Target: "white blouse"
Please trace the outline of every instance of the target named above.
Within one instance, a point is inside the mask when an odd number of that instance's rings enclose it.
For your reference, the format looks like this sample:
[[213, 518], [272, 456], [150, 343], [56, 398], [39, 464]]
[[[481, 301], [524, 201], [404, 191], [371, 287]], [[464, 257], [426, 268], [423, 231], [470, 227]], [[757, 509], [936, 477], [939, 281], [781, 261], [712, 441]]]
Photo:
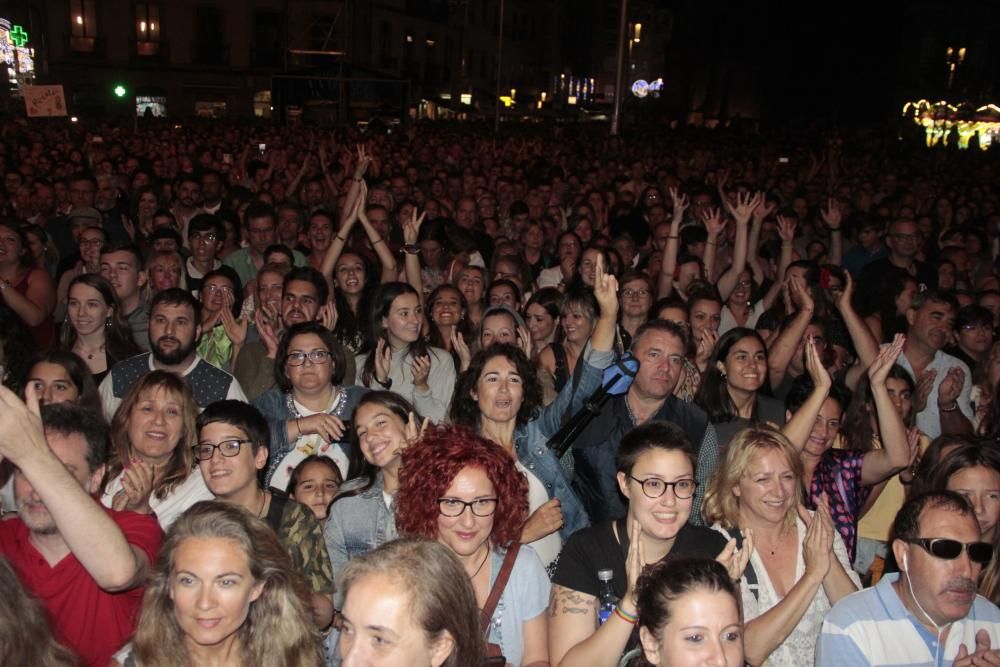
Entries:
[[[764, 663], [765, 667], [797, 667], [814, 664], [815, 652], [824, 619], [832, 607], [823, 587], [820, 586], [808, 608], [791, 633], [770, 655]], [[783, 599], [777, 594], [758, 551], [754, 550], [749, 559], [758, 580], [757, 586], [752, 589], [745, 576], [741, 578], [740, 583], [744, 622], [748, 623], [776, 606]], [[834, 531], [833, 553], [857, 588], [861, 587], [860, 579], [851, 566], [845, 546], [839, 532]], [[805, 567], [802, 545], [806, 534], [806, 525], [797, 517], [796, 522], [799, 546], [796, 559], [796, 582], [805, 575]], [[718, 524], [711, 526], [728, 539], [732, 536]]]

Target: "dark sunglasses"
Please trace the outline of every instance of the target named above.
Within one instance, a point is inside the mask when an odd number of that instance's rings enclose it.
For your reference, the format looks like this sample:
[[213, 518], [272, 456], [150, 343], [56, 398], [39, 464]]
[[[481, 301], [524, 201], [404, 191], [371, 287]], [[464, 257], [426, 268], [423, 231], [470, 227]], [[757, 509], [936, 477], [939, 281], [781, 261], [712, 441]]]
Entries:
[[966, 550], [971, 561], [981, 565], [987, 565], [993, 559], [994, 549], [992, 544], [984, 542], [975, 542], [967, 544], [952, 539], [942, 538], [914, 538], [903, 541], [920, 546], [933, 556], [945, 560], [953, 560], [959, 557]]

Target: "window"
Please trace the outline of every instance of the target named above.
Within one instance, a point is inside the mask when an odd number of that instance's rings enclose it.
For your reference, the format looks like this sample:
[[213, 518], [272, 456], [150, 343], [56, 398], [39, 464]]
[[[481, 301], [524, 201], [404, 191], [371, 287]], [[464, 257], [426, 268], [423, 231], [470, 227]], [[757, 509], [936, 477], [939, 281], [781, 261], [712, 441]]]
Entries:
[[279, 66], [282, 61], [281, 38], [281, 16], [278, 12], [268, 11], [256, 11], [254, 17], [254, 44], [253, 48], [254, 64], [258, 66], [271, 67]]
[[228, 58], [228, 45], [223, 43], [224, 29], [224, 13], [220, 8], [211, 6], [200, 6], [195, 8], [195, 27], [194, 60], [196, 64], [213, 65], [226, 65]]
[[95, 52], [97, 31], [96, 0], [70, 0], [70, 46], [73, 51], [90, 53]]
[[96, 30], [97, 26], [95, 0], [70, 0], [71, 29], [71, 34], [75, 37], [96, 37]]
[[136, 38], [137, 42], [154, 42], [159, 41], [160, 35], [160, 27], [159, 5], [148, 3], [136, 3]]
[[253, 100], [253, 112], [255, 117], [264, 118], [270, 118], [272, 108], [271, 104], [272, 100], [271, 90], [265, 90], [254, 93]]

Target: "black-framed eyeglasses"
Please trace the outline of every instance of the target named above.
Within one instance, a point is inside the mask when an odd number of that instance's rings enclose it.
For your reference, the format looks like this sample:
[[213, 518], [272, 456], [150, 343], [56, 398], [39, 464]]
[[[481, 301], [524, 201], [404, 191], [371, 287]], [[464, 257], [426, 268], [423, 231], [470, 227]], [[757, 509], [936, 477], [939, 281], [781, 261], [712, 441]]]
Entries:
[[990, 563], [994, 554], [994, 548], [992, 544], [985, 542], [962, 543], [956, 540], [945, 538], [912, 538], [903, 541], [920, 546], [934, 557], [945, 560], [953, 560], [959, 557], [963, 552], [967, 552], [970, 560], [981, 565], [986, 565]]
[[692, 479], [684, 479], [673, 482], [667, 482], [659, 478], [651, 477], [644, 480], [630, 475], [627, 476], [640, 484], [644, 494], [651, 499], [656, 499], [662, 497], [666, 492], [668, 488], [673, 487], [673, 492], [676, 498], [681, 499], [688, 499], [693, 496], [698, 485], [698, 482]]
[[331, 357], [331, 353], [327, 350], [319, 349], [308, 352], [309, 353], [300, 351], [287, 354], [285, 359], [288, 366], [299, 366], [304, 365], [307, 359], [312, 363], [318, 365], [328, 363]]
[[470, 508], [475, 516], [482, 517], [487, 517], [491, 516], [495, 513], [498, 502], [498, 498], [484, 498], [478, 499], [468, 502], [453, 498], [440, 498], [438, 501], [440, 514], [447, 517], [457, 517], [461, 515], [465, 512], [466, 507]]
[[207, 461], [213, 458], [215, 450], [218, 449], [221, 455], [225, 457], [234, 457], [238, 455], [243, 444], [248, 444], [252, 442], [251, 440], [245, 440], [233, 439], [220, 442], [216, 444], [210, 443], [200, 443], [192, 447], [192, 450], [196, 459], [202, 461]]
[[634, 289], [627, 288], [622, 290], [622, 294], [624, 298], [640, 297], [640, 298], [648, 296], [650, 294], [650, 290], [646, 288], [642, 288]]

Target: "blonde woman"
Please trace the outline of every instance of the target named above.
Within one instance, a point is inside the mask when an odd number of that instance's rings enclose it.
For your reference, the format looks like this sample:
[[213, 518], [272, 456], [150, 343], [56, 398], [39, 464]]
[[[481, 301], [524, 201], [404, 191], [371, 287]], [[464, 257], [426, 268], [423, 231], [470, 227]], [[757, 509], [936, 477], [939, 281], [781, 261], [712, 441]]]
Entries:
[[800, 505], [803, 469], [798, 452], [784, 435], [769, 427], [755, 426], [738, 433], [729, 444], [724, 461], [717, 468], [704, 502], [703, 513], [708, 524], [728, 538], [735, 537], [740, 542], [751, 533], [754, 549], [740, 583], [745, 622], [745, 648], [747, 662], [756, 665], [766, 663], [772, 667], [794, 667], [813, 663], [815, 650], [824, 616], [839, 599], [859, 589], [860, 581], [851, 568], [845, 546], [831, 519], [825, 496], [820, 499], [817, 512], [811, 514]]
[[169, 529], [146, 592], [134, 641], [116, 654], [112, 667], [168, 667], [206, 664], [237, 667], [248, 665], [280, 665], [284, 667], [319, 667], [322, 660], [318, 635], [311, 620], [308, 590], [274, 532], [267, 524], [236, 505], [209, 500], [193, 506]]

